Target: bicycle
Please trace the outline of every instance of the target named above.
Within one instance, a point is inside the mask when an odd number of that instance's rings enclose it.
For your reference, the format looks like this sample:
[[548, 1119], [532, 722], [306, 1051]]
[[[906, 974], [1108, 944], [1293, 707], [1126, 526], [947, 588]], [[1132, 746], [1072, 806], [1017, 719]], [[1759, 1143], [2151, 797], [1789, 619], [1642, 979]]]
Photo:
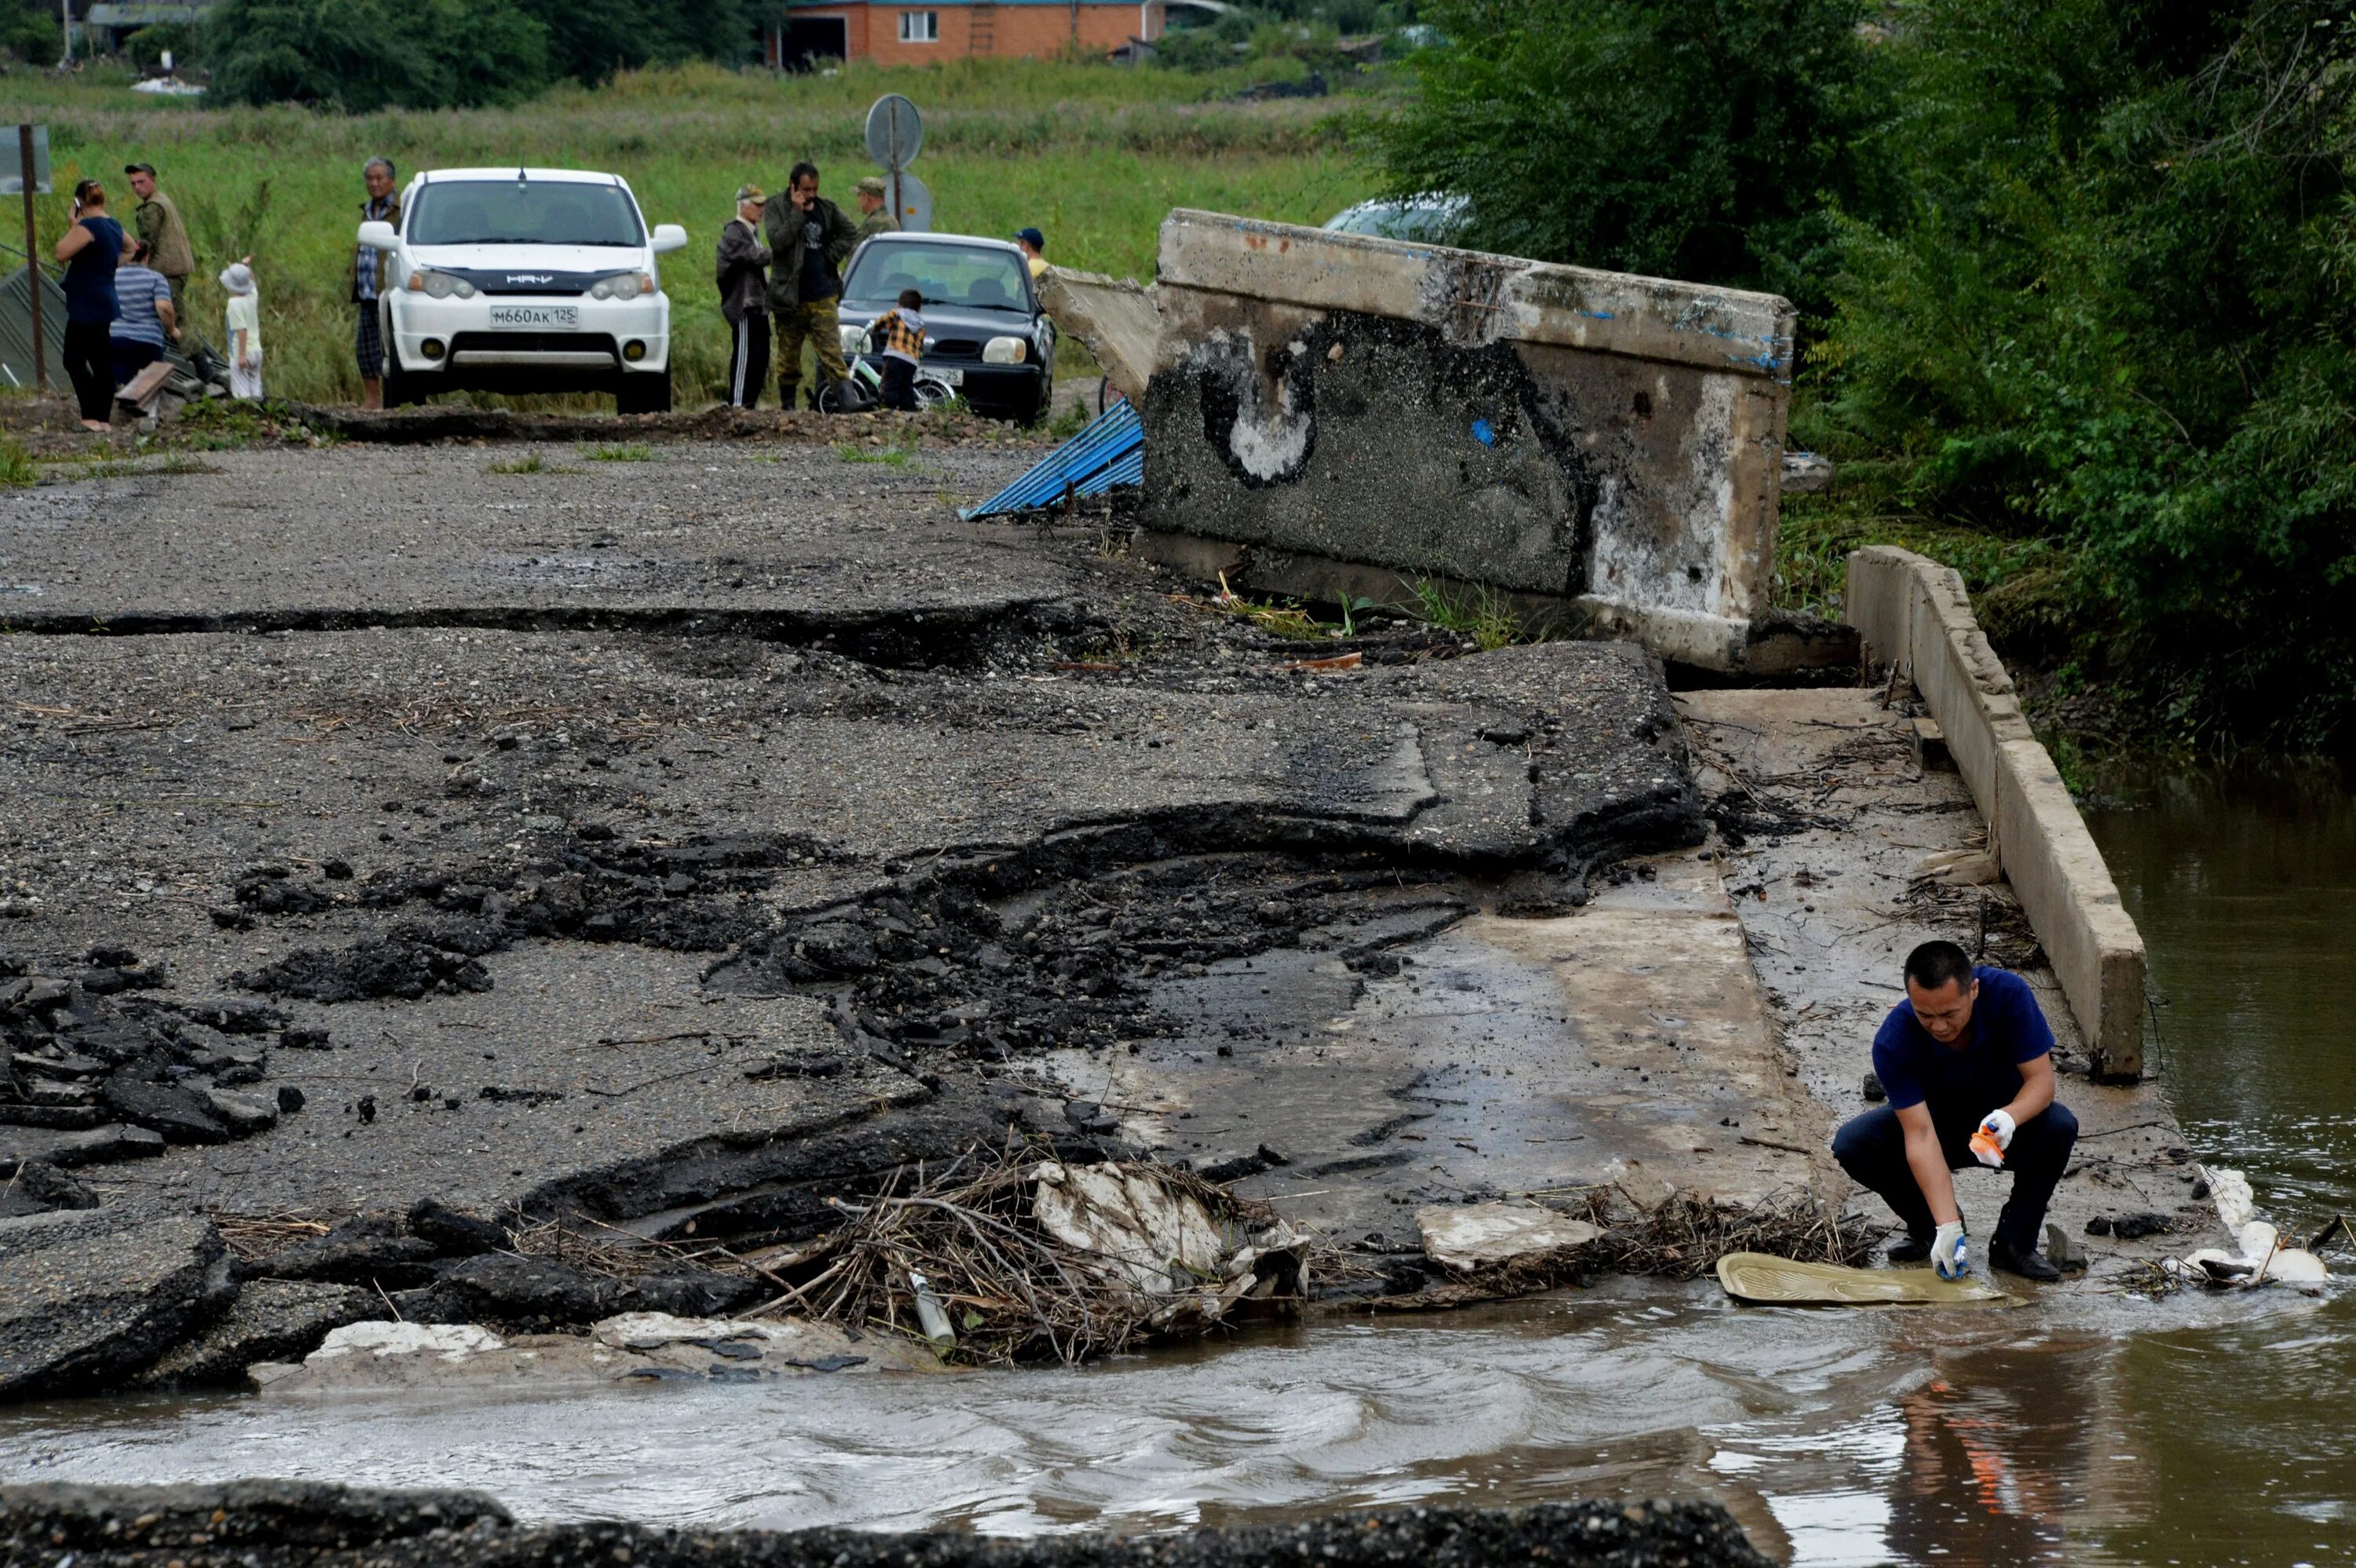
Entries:
[[[880, 365], [863, 354], [851, 357], [849, 380], [825, 384], [818, 393], [818, 409], [823, 413], [844, 413], [869, 411], [881, 407], [883, 380]], [[913, 388], [918, 411], [942, 407], [959, 395], [958, 389], [927, 371], [920, 363]]]

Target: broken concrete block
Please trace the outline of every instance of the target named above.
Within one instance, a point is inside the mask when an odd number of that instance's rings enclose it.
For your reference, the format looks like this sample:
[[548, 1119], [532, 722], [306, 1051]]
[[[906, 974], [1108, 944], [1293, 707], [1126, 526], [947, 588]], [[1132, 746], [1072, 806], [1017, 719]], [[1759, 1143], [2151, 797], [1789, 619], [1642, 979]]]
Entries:
[[382, 1314], [383, 1302], [374, 1291], [353, 1286], [271, 1279], [249, 1281], [221, 1320], [175, 1348], [130, 1381], [130, 1387], [163, 1389], [235, 1385], [253, 1363], [302, 1358], [315, 1349], [331, 1330]]
[[1194, 1280], [1215, 1275], [1229, 1251], [1200, 1200], [1157, 1179], [1151, 1168], [1108, 1164], [1085, 1168], [1044, 1161], [1034, 1168], [1033, 1211], [1043, 1229], [1058, 1241], [1115, 1261], [1135, 1286], [1148, 1296], [1166, 1296], [1178, 1287], [1173, 1274]]
[[1954, 771], [1954, 760], [1944, 731], [1935, 720], [1926, 717], [1918, 717], [1912, 720], [1911, 734], [1916, 763], [1923, 771]]
[[1080, 339], [1103, 368], [1109, 385], [1132, 402], [1141, 402], [1152, 368], [1160, 334], [1160, 322], [1154, 291], [1132, 281], [1060, 267], [1050, 267], [1037, 283], [1041, 305], [1064, 335]]
[[1426, 1254], [1447, 1268], [1465, 1272], [1584, 1245], [1596, 1240], [1601, 1232], [1590, 1222], [1571, 1219], [1534, 1204], [1492, 1202], [1465, 1205], [1425, 1207], [1416, 1214]]
[[1997, 855], [1986, 850], [1955, 849], [1931, 854], [1918, 863], [1914, 874], [1917, 879], [1955, 886], [1989, 885], [2003, 880]]
[[[1144, 401], [1146, 550], [1161, 537], [1219, 541], [1310, 560], [1389, 568], [1399, 581], [1440, 580], [1555, 599], [1566, 621], [1707, 668], [1762, 668], [1779, 489], [1795, 313], [1781, 297], [1180, 209], [1162, 224], [1155, 293], [1161, 335]], [[1854, 660], [1853, 641], [1798, 639], [1783, 654], [1799, 662]]]
[[238, 1293], [224, 1246], [211, 1221], [188, 1215], [134, 1216], [110, 1208], [0, 1221], [0, 1400], [61, 1394], [120, 1383], [152, 1362], [185, 1335], [212, 1320]]

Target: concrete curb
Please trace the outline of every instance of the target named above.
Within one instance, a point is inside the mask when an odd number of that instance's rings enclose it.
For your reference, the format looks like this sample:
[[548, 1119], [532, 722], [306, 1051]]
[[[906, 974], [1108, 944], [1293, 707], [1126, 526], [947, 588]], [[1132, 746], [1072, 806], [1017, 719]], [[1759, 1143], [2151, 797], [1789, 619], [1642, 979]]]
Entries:
[[1913, 552], [1881, 545], [1860, 549], [1847, 557], [1846, 614], [1860, 634], [1867, 669], [1895, 667], [1922, 694], [1989, 827], [1990, 846], [2045, 949], [2086, 1042], [2094, 1078], [2130, 1082], [2143, 1075], [2144, 943], [2051, 759], [2027, 722], [2012, 683], [1975, 618], [1959, 574]]

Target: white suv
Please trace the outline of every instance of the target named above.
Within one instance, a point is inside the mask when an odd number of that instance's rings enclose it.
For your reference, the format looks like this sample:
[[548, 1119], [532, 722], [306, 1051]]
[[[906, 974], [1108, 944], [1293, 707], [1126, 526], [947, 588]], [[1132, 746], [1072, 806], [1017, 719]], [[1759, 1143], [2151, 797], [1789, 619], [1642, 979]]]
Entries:
[[379, 220], [359, 225], [359, 244], [390, 253], [378, 312], [386, 353], [385, 401], [395, 406], [453, 389], [504, 392], [613, 392], [620, 413], [666, 411], [671, 407], [668, 298], [660, 289], [656, 256], [684, 248], [688, 235], [679, 224], [648, 229], [626, 181], [603, 173], [525, 167], [436, 170], [417, 174], [402, 194], [400, 228]]

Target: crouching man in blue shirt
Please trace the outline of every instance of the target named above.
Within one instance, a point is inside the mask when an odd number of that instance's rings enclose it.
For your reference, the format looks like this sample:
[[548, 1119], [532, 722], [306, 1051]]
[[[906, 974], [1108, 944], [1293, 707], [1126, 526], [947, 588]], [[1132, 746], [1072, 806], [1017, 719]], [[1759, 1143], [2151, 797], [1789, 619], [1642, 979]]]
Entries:
[[2073, 1115], [2055, 1099], [2054, 1040], [2028, 984], [2006, 970], [1974, 966], [1960, 946], [1940, 940], [1915, 948], [1904, 965], [1907, 1000], [1891, 1010], [1874, 1039], [1873, 1063], [1889, 1102], [1844, 1124], [1834, 1140], [1833, 1154], [1854, 1180], [1882, 1196], [1907, 1229], [1907, 1239], [1889, 1250], [1892, 1263], [1932, 1261], [1943, 1277], [1957, 1278], [1968, 1270], [1968, 1243], [1950, 1172], [1977, 1162], [2011, 1172], [2014, 1185], [1987, 1252], [1990, 1267], [2033, 1280], [2056, 1280], [2059, 1271], [2036, 1250], [2049, 1200], [2068, 1163], [2079, 1129]]

